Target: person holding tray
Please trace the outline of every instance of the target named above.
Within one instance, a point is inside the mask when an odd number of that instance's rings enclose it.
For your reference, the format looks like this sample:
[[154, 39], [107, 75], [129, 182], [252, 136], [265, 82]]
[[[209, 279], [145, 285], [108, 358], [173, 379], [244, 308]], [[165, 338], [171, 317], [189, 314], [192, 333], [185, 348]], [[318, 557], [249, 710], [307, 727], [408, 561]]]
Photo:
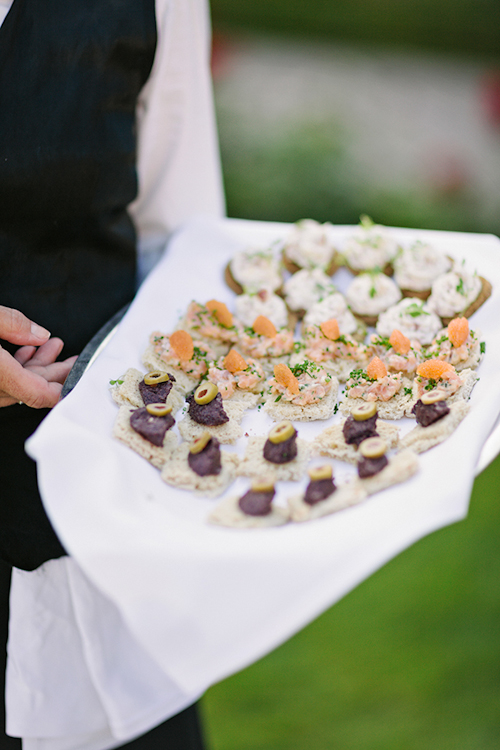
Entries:
[[[208, 9], [205, 0], [115, 0], [111, 2], [55, 0], [48, 4], [30, 0], [0, 0], [0, 253], [2, 272], [0, 279], [0, 408], [2, 497], [0, 504], [0, 622], [2, 643], [0, 669], [4, 673], [11, 567], [47, 576], [47, 560], [52, 571], [67, 553], [49, 523], [38, 493], [35, 464], [25, 455], [24, 444], [50, 408], [58, 402], [62, 386], [78, 353], [106, 321], [133, 298], [137, 284], [159, 256], [171, 231], [196, 212], [222, 216], [224, 205], [210, 82]], [[161, 724], [173, 710], [158, 711], [161, 725], [131, 743], [138, 750], [162, 745], [172, 750], [199, 750], [203, 744], [192, 696], [176, 704], [176, 716]], [[125, 744], [103, 732], [91, 742], [79, 736], [79, 747], [100, 750]], [[20, 741], [7, 736], [1, 727], [0, 749], [13, 750]], [[52, 736], [59, 748], [70, 747], [73, 739]], [[50, 729], [42, 741], [46, 750], [52, 747]], [[37, 624], [31, 622], [33, 641], [38, 637]]]

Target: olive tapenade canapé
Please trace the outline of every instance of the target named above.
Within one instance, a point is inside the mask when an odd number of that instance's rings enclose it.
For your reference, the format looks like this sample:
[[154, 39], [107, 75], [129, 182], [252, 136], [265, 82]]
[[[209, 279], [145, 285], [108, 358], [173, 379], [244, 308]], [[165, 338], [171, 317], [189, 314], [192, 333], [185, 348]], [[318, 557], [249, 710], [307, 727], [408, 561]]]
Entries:
[[173, 416], [169, 413], [163, 416], [156, 416], [149, 413], [146, 407], [142, 407], [133, 411], [130, 418], [130, 426], [139, 434], [154, 445], [160, 447], [162, 446], [167, 431], [172, 428], [175, 423]]

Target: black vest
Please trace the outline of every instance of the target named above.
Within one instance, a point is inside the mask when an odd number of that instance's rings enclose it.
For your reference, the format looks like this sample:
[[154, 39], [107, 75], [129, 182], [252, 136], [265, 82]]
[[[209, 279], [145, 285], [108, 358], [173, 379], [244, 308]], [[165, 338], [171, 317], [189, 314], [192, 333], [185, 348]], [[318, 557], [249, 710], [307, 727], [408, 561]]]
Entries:
[[17, 308], [66, 342], [65, 355], [79, 352], [95, 332], [133, 296], [135, 280], [135, 232], [125, 209], [137, 193], [135, 121], [135, 101], [151, 70], [156, 40], [154, 0], [15, 0], [0, 30], [0, 298], [3, 305]]
[[[136, 263], [135, 230], [125, 208], [137, 194], [135, 112], [136, 99], [151, 70], [156, 45], [155, 0], [15, 0], [0, 30], [0, 304], [18, 309], [65, 341], [64, 356], [79, 352], [96, 331], [134, 295]], [[23, 455], [22, 443], [35, 428], [43, 413], [18, 405], [0, 409], [0, 555], [15, 566], [31, 568], [63, 552], [45, 516], [37, 494], [34, 464]]]

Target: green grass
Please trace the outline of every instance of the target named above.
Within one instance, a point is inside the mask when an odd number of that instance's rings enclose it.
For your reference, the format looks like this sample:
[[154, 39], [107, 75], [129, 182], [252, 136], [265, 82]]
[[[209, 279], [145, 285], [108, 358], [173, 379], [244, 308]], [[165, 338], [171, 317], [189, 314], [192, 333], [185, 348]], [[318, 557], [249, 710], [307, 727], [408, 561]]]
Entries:
[[392, 190], [379, 186], [376, 175], [359, 173], [348, 156], [346, 147], [349, 136], [334, 121], [293, 122], [278, 128], [256, 128], [254, 133], [231, 112], [219, 107], [219, 129], [228, 216], [256, 220], [294, 222], [302, 218], [311, 218], [336, 224], [356, 224], [361, 214], [366, 213], [379, 223], [394, 226], [500, 234], [500, 196], [498, 200], [498, 210], [485, 217], [478, 205], [478, 199], [466, 189], [453, 193], [444, 193], [427, 189], [411, 190], [396, 186]]
[[500, 504], [498, 497], [500, 462], [498, 458], [475, 482], [468, 519], [432, 534], [402, 553], [296, 636], [257, 664], [211, 688], [203, 700], [210, 750], [446, 750], [497, 750], [500, 746]]
[[500, 47], [500, 6], [497, 0], [399, 0], [344, 0], [340, 2], [328, 0], [216, 0], [210, 0], [215, 28], [260, 31], [266, 30], [290, 35], [318, 37], [360, 42], [468, 53], [498, 58]]

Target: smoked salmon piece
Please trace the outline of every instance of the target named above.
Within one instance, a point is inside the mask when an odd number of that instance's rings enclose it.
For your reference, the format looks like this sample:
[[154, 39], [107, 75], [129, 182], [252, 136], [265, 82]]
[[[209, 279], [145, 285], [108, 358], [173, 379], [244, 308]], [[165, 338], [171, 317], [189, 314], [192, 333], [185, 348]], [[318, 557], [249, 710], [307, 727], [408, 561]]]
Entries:
[[177, 330], [172, 333], [169, 338], [170, 344], [174, 352], [179, 359], [187, 361], [193, 357], [194, 349], [193, 339], [189, 333], [183, 330]]
[[228, 353], [224, 358], [224, 366], [226, 370], [233, 374], [239, 371], [245, 370], [247, 366], [247, 362], [235, 349], [231, 349]]
[[280, 363], [274, 366], [274, 375], [278, 383], [288, 389], [292, 394], [297, 395], [299, 394], [299, 383], [297, 379], [286, 364]]
[[454, 318], [448, 325], [447, 329], [448, 337], [453, 346], [458, 348], [464, 344], [469, 334], [469, 326], [467, 318], [462, 317], [460, 318]]
[[259, 315], [255, 320], [252, 327], [255, 332], [260, 335], [270, 338], [274, 338], [277, 334], [277, 330], [271, 320], [265, 316]]
[[210, 300], [206, 303], [206, 308], [210, 311], [220, 325], [228, 328], [233, 325], [233, 318], [232, 314], [224, 303], [214, 299]]
[[396, 353], [402, 355], [406, 355], [411, 347], [411, 343], [409, 339], [400, 331], [398, 329], [394, 329], [391, 334], [389, 338], [389, 342]]
[[373, 357], [369, 363], [366, 370], [367, 374], [370, 378], [376, 379], [380, 379], [386, 376], [388, 372], [386, 366], [379, 357]]
[[336, 340], [340, 337], [340, 333], [339, 326], [337, 320], [334, 318], [326, 321], [320, 324], [320, 329], [326, 338], [332, 340]]
[[442, 360], [434, 359], [430, 359], [417, 366], [417, 374], [422, 377], [435, 380], [440, 379], [447, 372], [454, 372], [455, 368], [449, 363]]

